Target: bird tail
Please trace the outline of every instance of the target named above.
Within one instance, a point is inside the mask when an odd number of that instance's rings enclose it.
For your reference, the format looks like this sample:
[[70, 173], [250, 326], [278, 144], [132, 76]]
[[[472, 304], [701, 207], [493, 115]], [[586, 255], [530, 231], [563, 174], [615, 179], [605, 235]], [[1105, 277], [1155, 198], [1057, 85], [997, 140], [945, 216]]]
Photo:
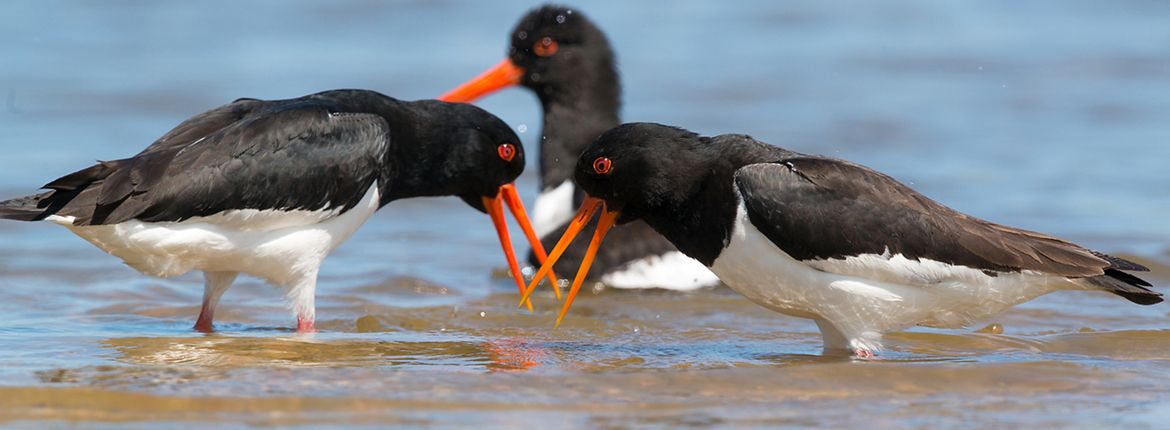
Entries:
[[1092, 252], [1097, 256], [1109, 262], [1110, 266], [1104, 269], [1105, 274], [1081, 279], [1093, 288], [1103, 290], [1122, 297], [1134, 303], [1144, 305], [1153, 305], [1163, 301], [1163, 295], [1150, 289], [1152, 285], [1146, 281], [1124, 271], [1149, 271], [1149, 269], [1139, 264], [1120, 258], [1096, 252]]
[[15, 198], [10, 200], [0, 201], [0, 219], [7, 219], [23, 221], [36, 221], [41, 220], [49, 215], [48, 211], [42, 204], [54, 191], [50, 191], [44, 193]]
[[76, 171], [46, 184], [41, 188], [51, 190], [42, 193], [0, 201], [0, 219], [8, 219], [24, 221], [39, 221], [57, 213], [75, 198], [92, 185], [101, 181], [117, 170], [122, 164], [121, 160], [106, 162], [101, 161], [90, 167]]

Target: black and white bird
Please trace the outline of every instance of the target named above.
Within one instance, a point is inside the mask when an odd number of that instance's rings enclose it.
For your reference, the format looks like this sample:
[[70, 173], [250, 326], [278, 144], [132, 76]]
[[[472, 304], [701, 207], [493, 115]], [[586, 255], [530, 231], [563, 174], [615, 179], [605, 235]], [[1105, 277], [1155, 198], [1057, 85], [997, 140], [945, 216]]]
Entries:
[[[686, 130], [650, 123], [625, 124], [601, 135], [581, 156], [574, 171], [577, 182], [589, 196], [567, 232], [548, 257], [551, 264], [599, 206], [603, 211], [581, 268], [586, 271], [609, 226], [642, 219], [688, 255], [708, 266], [728, 286], [759, 305], [784, 314], [814, 320], [822, 333], [826, 351], [844, 350], [865, 358], [880, 350], [882, 333], [916, 326], [956, 328], [1056, 290], [1102, 290], [1146, 306], [1163, 301], [1160, 293], [1149, 290], [1149, 283], [1126, 272], [1148, 270], [1139, 264], [1091, 250], [1047, 235], [992, 223], [955, 211], [874, 170], [842, 160], [791, 152], [741, 135], [700, 136]], [[564, 317], [581, 284], [577, 276], [558, 320]]]
[[209, 332], [218, 301], [240, 273], [256, 276], [283, 289], [296, 316], [298, 331], [313, 331], [315, 291], [319, 267], [326, 256], [349, 237], [381, 207], [398, 198], [457, 195], [474, 208], [490, 213], [519, 287], [523, 285], [507, 233], [502, 207], [507, 203], [537, 250], [540, 246], [511, 183], [524, 170], [524, 152], [518, 138], [502, 120], [474, 106], [430, 100], [407, 102], [365, 90], [334, 90], [286, 100], [241, 99], [187, 119], [134, 157], [102, 162], [46, 183], [47, 192], [0, 202], [0, 218], [28, 221], [44, 220], [59, 224], [146, 275], [167, 277], [201, 269], [205, 278], [203, 304], [194, 329]]
[[[533, 223], [544, 244], [549, 247], [560, 237], [584, 195], [573, 181], [573, 167], [579, 154], [601, 133], [619, 124], [620, 84], [613, 52], [604, 33], [578, 10], [548, 4], [528, 12], [511, 31], [509, 55], [501, 63], [439, 98], [447, 101], [470, 102], [504, 87], [519, 85], [534, 91], [543, 109], [543, 123], [540, 147], [540, 193], [533, 207]], [[659, 288], [675, 290], [690, 290], [718, 284], [718, 278], [699, 262], [681, 253], [668, 241], [643, 222], [638, 221], [614, 228], [610, 234], [609, 245], [599, 253], [596, 264], [590, 270], [589, 277], [615, 288]], [[565, 253], [578, 259], [583, 256], [585, 246], [573, 246]], [[567, 260], [555, 268], [566, 272], [574, 269]]]

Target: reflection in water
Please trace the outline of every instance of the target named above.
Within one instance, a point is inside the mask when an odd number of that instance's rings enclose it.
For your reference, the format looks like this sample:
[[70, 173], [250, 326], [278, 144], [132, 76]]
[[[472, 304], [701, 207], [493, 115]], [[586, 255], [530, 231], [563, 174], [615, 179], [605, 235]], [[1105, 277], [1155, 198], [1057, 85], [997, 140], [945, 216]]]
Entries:
[[449, 366], [455, 368], [473, 368], [491, 361], [480, 341], [408, 341], [324, 340], [314, 339], [315, 334], [285, 337], [248, 337], [220, 336], [176, 338], [142, 337], [109, 339], [103, 343], [118, 352], [118, 360], [133, 365], [190, 365], [202, 367], [239, 368], [280, 366], [291, 367], [372, 366]]
[[[678, 294], [653, 291], [589, 291], [577, 299], [572, 319], [551, 330], [558, 306], [548, 290], [536, 296], [534, 314], [517, 309], [514, 284], [486, 273], [499, 264], [498, 244], [486, 218], [455, 199], [416, 199], [390, 204], [324, 265], [317, 298], [320, 334], [301, 338], [287, 331], [289, 315], [267, 285], [245, 278], [224, 297], [218, 334], [203, 336], [189, 331], [201, 294], [199, 278], [146, 279], [57, 227], [0, 222], [0, 426], [69, 427], [95, 421], [108, 427], [225, 424], [259, 426], [570, 427], [791, 427], [1162, 428], [1170, 417], [1170, 305], [1137, 308], [1105, 294], [1058, 294], [1042, 298], [966, 330], [916, 330], [891, 334], [877, 361], [822, 356], [815, 325], [763, 310], [725, 288]], [[743, 132], [799, 150], [837, 156], [870, 165], [949, 205], [991, 220], [1052, 233], [1150, 266], [1149, 279], [1164, 292], [1170, 285], [1168, 138], [1169, 3], [1064, 1], [1009, 2], [781, 2], [757, 0], [742, 3], [695, 2], [664, 15], [655, 2], [596, 3], [586, 12], [605, 27], [621, 61], [626, 120], [656, 120], [714, 133]], [[532, 2], [285, 2], [278, 9], [262, 2], [234, 2], [231, 14], [199, 2], [69, 3], [0, 2], [0, 43], [0, 81], [9, 109], [0, 109], [0, 144], [9, 161], [0, 172], [0, 198], [28, 194], [46, 178], [100, 158], [130, 155], [183, 118], [241, 96], [281, 98], [337, 87], [363, 87], [410, 99], [434, 96], [495, 60], [505, 46], [505, 32]], [[540, 114], [530, 94], [505, 90], [482, 104], [514, 126], [527, 125], [523, 144], [536, 151]], [[536, 152], [518, 185], [528, 199], [536, 194]]]
[[521, 339], [503, 338], [505, 339], [491, 340], [482, 343], [490, 361], [487, 367], [492, 371], [515, 372], [523, 372], [541, 365], [541, 362], [547, 360], [551, 353], [549, 349]]
[[[283, 330], [246, 327], [244, 331], [199, 336], [179, 329], [147, 336], [113, 336], [94, 340], [103, 352], [88, 364], [49, 367], [36, 372], [38, 388], [0, 388], [0, 420], [44, 419], [240, 421], [279, 425], [370, 422], [427, 425], [476, 425], [487, 418], [502, 426], [545, 420], [598, 423], [634, 422], [654, 426], [712, 423], [738, 425], [806, 424], [831, 427], [867, 425], [908, 417], [927, 420], [957, 417], [991, 426], [988, 415], [1049, 428], [1088, 422], [1099, 412], [1158, 403], [1170, 366], [1170, 331], [1070, 329], [1051, 334], [1023, 334], [1014, 330], [1037, 316], [1076, 321], [1078, 316], [1059, 305], [1004, 315], [1000, 326], [1011, 335], [984, 331], [911, 331], [890, 335], [888, 349], [876, 361], [820, 356], [816, 329], [763, 311], [725, 290], [683, 296], [605, 291], [580, 298], [583, 308], [592, 309], [559, 331], [547, 327], [556, 309], [551, 295], [536, 297], [537, 314], [531, 315], [515, 309], [515, 293], [503, 292], [453, 308], [448, 306], [405, 308], [330, 323], [336, 330], [301, 336]], [[877, 419], [840, 410], [878, 410]], [[1077, 409], [1059, 410], [1061, 404], [1077, 404]], [[434, 328], [408, 331], [405, 326]]]
[[[465, 426], [488, 418], [499, 425], [568, 420], [628, 420], [647, 423], [672, 423], [710, 420], [722, 424], [757, 425], [798, 422], [815, 423], [820, 426], [886, 425], [902, 417], [929, 420], [958, 416], [975, 424], [991, 425], [997, 419], [1022, 420], [1040, 427], [1066, 427], [1071, 424], [1100, 423], [1097, 413], [1121, 407], [1164, 404], [1159, 395], [1149, 391], [1157, 382], [1132, 369], [1056, 360], [974, 363], [880, 361], [861, 364], [841, 359], [795, 357], [788, 365], [663, 372], [538, 372], [533, 374], [437, 372], [404, 374], [349, 367], [319, 368], [317, 372], [266, 373], [296, 389], [252, 394], [249, 390], [201, 392], [198, 397], [176, 396], [164, 390], [94, 390], [90, 388], [0, 388], [0, 420], [39, 418], [109, 420], [183, 420], [210, 422], [244, 419], [259, 423], [306, 424], [370, 419]], [[324, 383], [329, 378], [346, 387], [348, 395], [339, 396]], [[872, 416], [866, 411], [884, 411]], [[179, 376], [168, 383], [179, 384]]]

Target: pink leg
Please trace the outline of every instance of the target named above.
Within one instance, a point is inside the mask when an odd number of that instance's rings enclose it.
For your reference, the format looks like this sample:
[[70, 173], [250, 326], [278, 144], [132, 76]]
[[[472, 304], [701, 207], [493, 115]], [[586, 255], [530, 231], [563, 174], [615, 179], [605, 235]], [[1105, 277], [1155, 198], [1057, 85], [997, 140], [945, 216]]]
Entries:
[[297, 317], [297, 333], [311, 333], [316, 332], [314, 327], [315, 313], [315, 289], [317, 272], [314, 270], [305, 274], [292, 285], [289, 288], [287, 296], [291, 302], [293, 310]]
[[874, 353], [866, 349], [857, 349], [853, 352], [857, 358], [866, 359], [870, 359], [874, 358]]
[[207, 301], [205, 300], [202, 305], [200, 313], [194, 326], [194, 330], [203, 333], [210, 333], [214, 331], [212, 322], [214, 311]]
[[315, 333], [316, 331], [314, 328], [314, 321], [311, 317], [297, 316], [297, 333]]
[[204, 272], [205, 282], [204, 296], [200, 313], [194, 326], [194, 330], [205, 333], [210, 333], [214, 331], [213, 324], [214, 313], [221, 296], [230, 286], [234, 281], [238, 274], [234, 272]]

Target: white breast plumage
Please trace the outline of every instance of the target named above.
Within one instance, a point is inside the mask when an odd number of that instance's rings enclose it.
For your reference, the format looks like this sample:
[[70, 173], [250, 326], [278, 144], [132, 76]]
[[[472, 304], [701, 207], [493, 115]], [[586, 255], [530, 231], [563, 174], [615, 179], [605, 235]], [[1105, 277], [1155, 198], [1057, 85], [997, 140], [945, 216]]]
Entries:
[[726, 285], [759, 304], [781, 313], [815, 320], [825, 337], [826, 349], [864, 350], [873, 351], [880, 349], [881, 332], [904, 329], [916, 325], [959, 327], [1051, 291], [1080, 287], [1066, 279], [1032, 272], [1008, 273], [992, 276], [975, 269], [928, 260], [912, 260], [899, 255], [862, 255], [830, 260], [798, 261], [780, 249], [751, 223], [741, 202], [738, 210], [733, 233], [728, 244], [713, 264], [712, 269]]
[[573, 197], [575, 186], [570, 180], [566, 180], [556, 187], [543, 190], [538, 196], [533, 208], [532, 225], [538, 237], [544, 237], [553, 232], [558, 228], [568, 223], [572, 218], [575, 212], [573, 205]]
[[132, 220], [112, 225], [74, 226], [72, 217], [50, 216], [47, 220], [64, 226], [108, 253], [120, 258], [127, 264], [145, 274], [163, 277], [178, 275], [192, 270], [240, 272], [264, 278], [276, 284], [285, 284], [305, 274], [297, 268], [313, 269], [333, 249], [351, 236], [378, 209], [379, 193], [375, 182], [356, 206], [343, 213], [339, 209], [310, 211], [302, 210], [285, 211], [275, 210], [233, 210], [205, 217], [193, 218], [178, 222], [146, 222]]

